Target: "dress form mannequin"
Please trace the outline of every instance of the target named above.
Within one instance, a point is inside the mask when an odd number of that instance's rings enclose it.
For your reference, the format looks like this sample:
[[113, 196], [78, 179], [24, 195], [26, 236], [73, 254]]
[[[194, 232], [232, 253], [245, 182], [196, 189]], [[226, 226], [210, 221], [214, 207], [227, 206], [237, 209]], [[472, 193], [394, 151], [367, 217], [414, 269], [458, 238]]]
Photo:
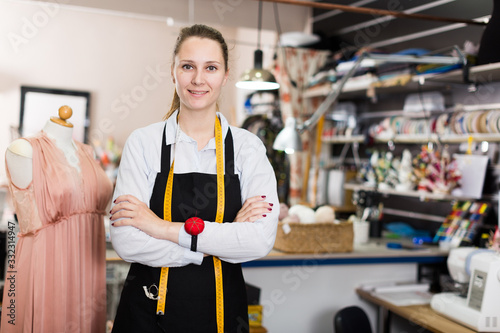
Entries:
[[[62, 106], [59, 110], [59, 117], [51, 117], [42, 130], [47, 136], [55, 141], [57, 147], [63, 151], [70, 165], [80, 171], [76, 145], [72, 139], [73, 125], [66, 120], [70, 118], [72, 114], [72, 109], [68, 106]], [[32, 182], [32, 157], [33, 151], [30, 143], [27, 140], [19, 139], [12, 142], [7, 149], [6, 156], [6, 161], [11, 177], [12, 183], [19, 188], [25, 188]]]
[[7, 151], [6, 158], [10, 192], [19, 225], [15, 255], [11, 268], [12, 274], [11, 288], [16, 292], [8, 293], [9, 289], [4, 288], [3, 299], [6, 304], [15, 304], [16, 321], [9, 317], [9, 313], [1, 311], [1, 333], [19, 333], [36, 331], [51, 332], [74, 332], [87, 333], [100, 332], [105, 326], [106, 317], [105, 304], [101, 301], [106, 299], [105, 261], [106, 245], [104, 225], [104, 218], [112, 193], [112, 184], [99, 163], [95, 160], [92, 147], [83, 143], [72, 140], [73, 126], [66, 121], [72, 114], [70, 107], [62, 107], [59, 111], [60, 118], [51, 118], [39, 133], [13, 142]]

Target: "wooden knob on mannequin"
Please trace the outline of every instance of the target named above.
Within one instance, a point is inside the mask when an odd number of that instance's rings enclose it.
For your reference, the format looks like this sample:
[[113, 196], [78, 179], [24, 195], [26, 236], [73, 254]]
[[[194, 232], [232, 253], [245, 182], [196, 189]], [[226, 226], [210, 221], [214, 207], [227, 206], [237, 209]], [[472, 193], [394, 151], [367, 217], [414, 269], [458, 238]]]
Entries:
[[72, 110], [70, 106], [64, 105], [59, 108], [59, 117], [51, 117], [50, 120], [60, 125], [68, 127], [73, 127], [73, 124], [67, 121], [72, 115]]

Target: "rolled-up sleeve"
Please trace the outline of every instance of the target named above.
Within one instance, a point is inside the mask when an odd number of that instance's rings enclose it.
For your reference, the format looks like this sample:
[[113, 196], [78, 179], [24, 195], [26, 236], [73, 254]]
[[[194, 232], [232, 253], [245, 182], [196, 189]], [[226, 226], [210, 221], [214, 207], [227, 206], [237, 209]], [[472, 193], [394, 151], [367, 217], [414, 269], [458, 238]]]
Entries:
[[[166, 240], [155, 239], [133, 226], [122, 226], [120, 227], [111, 227], [111, 241], [116, 252], [123, 260], [155, 267], [167, 267], [184, 266], [191, 263], [201, 264], [204, 255], [199, 252], [192, 252], [187, 248]], [[156, 153], [151, 147], [151, 130], [155, 128], [150, 126], [133, 132], [127, 140], [122, 154], [113, 200], [122, 195], [128, 194], [136, 197], [149, 206], [149, 202], [157, 172], [154, 170], [151, 155]], [[158, 138], [153, 139], [161, 142], [161, 131], [152, 131], [158, 133]], [[153, 160], [160, 160], [155, 154]]]
[[[238, 139], [240, 143], [236, 152], [236, 171], [239, 175], [242, 201], [242, 205], [248, 198], [265, 195], [265, 201], [273, 204], [271, 211], [263, 217], [252, 223], [248, 222], [226, 223], [221, 224], [211, 221], [206, 221], [205, 229], [198, 237], [198, 251], [219, 257], [223, 261], [234, 263], [239, 263], [257, 259], [266, 256], [272, 249], [275, 241], [279, 212], [279, 203], [275, 173], [267, 157], [265, 147], [258, 137], [241, 129], [237, 129], [233, 132], [240, 131], [238, 136], [235, 132], [235, 143]], [[179, 244], [188, 249], [192, 238], [182, 229], [179, 236]]]

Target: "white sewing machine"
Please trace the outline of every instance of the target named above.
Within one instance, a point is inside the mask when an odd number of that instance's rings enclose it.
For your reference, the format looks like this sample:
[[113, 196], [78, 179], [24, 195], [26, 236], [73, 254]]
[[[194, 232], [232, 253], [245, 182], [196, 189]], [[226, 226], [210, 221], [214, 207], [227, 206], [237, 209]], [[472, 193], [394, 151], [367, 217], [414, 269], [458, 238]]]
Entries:
[[444, 292], [433, 296], [431, 302], [431, 308], [441, 314], [453, 320], [480, 332], [500, 332], [500, 255], [496, 252], [482, 249], [470, 248], [457, 248], [451, 250], [447, 262], [448, 267], [451, 277], [458, 283], [463, 283], [468, 284], [468, 289], [466, 297], [458, 293], [448, 292]]

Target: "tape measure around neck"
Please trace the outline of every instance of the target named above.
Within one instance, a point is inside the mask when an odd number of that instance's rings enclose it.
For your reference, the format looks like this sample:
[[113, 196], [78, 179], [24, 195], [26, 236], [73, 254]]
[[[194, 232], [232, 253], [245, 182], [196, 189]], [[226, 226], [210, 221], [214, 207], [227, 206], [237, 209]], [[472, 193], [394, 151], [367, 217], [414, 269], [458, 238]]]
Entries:
[[[220, 121], [216, 115], [215, 126], [216, 156], [217, 182], [217, 208], [215, 221], [219, 223], [223, 223], [225, 198], [224, 173], [224, 161], [222, 131]], [[222, 270], [220, 258], [213, 257], [216, 286], [216, 305], [217, 327], [218, 333], [224, 333], [224, 310], [223, 291]], [[162, 267], [160, 275], [159, 292], [157, 306], [157, 314], [162, 315], [165, 313], [165, 308], [169, 267]], [[172, 221], [171, 215], [172, 195], [173, 192], [174, 160], [170, 168], [165, 191], [164, 208], [164, 220], [168, 221]]]

